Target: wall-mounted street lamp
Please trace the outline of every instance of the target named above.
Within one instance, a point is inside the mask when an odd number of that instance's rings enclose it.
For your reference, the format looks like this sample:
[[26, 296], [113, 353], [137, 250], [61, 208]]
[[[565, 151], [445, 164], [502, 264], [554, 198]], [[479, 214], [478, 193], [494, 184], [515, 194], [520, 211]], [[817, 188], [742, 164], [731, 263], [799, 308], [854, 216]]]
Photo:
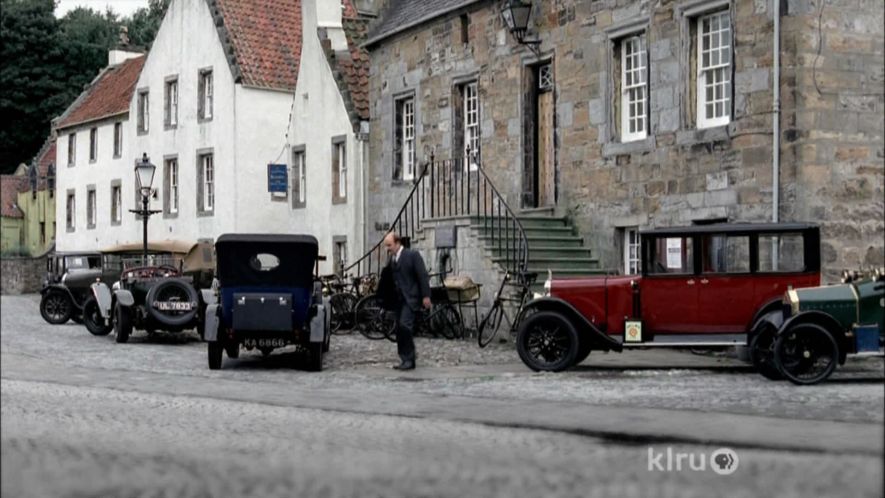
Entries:
[[501, 11], [502, 17], [508, 29], [519, 44], [525, 45], [534, 50], [536, 46], [540, 44], [540, 40], [527, 40], [525, 36], [527, 32], [532, 8], [531, 0], [504, 0]]
[[156, 170], [156, 166], [150, 162], [146, 152], [140, 160], [136, 160], [135, 169], [135, 173], [138, 190], [142, 198], [142, 209], [135, 209], [129, 211], [142, 216], [143, 224], [143, 265], [147, 267], [148, 261], [148, 233], [147, 229], [149, 216], [161, 212], [156, 210], [149, 210], [148, 205], [151, 194], [153, 178]]

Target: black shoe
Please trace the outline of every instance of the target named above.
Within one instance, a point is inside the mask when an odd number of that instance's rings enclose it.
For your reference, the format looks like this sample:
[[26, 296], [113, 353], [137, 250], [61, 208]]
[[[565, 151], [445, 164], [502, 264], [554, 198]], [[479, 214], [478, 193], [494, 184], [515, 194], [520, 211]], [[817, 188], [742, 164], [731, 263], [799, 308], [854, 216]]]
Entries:
[[412, 370], [416, 367], [414, 362], [404, 362], [398, 365], [394, 366], [393, 365], [393, 369], [400, 370]]

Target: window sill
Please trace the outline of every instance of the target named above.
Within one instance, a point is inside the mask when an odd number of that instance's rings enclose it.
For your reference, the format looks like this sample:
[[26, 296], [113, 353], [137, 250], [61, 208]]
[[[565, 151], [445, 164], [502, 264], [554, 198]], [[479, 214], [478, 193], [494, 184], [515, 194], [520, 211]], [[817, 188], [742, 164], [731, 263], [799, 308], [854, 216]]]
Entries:
[[89, 164], [94, 164], [98, 161], [95, 159], [90, 159], [89, 162]]
[[110, 225], [113, 226], [121, 226], [122, 223], [121, 220], [116, 220], [118, 221], [111, 221]]
[[73, 233], [75, 232], [75, 228], [73, 227], [66, 227], [66, 232], [69, 233]]
[[344, 198], [333, 198], [332, 200], [332, 204], [335, 205], [340, 205], [345, 204], [347, 203], [347, 199], [346, 197]]
[[200, 210], [197, 211], [197, 216], [198, 218], [203, 217], [213, 217], [214, 215], [214, 210], [210, 211]]
[[149, 129], [147, 130], [143, 130], [139, 129], [141, 130], [137, 130], [137, 136], [141, 136], [148, 135], [149, 133]]
[[389, 184], [393, 187], [413, 187], [415, 182], [415, 180], [409, 179], [410, 180], [398, 179], [393, 179], [395, 180], [391, 180], [391, 184]]
[[113, 157], [113, 159], [118, 159], [122, 158], [122, 154], [114, 154]]
[[177, 212], [164, 211], [163, 214], [163, 219], [174, 219], [178, 218], [178, 212], [176, 211]]
[[730, 129], [731, 123], [709, 128], [697, 128], [679, 131], [677, 132], [676, 141], [677, 145], [692, 145], [730, 140]]
[[211, 117], [198, 117], [197, 123], [202, 123], [211, 122], [213, 119], [213, 117], [209, 116]]
[[96, 225], [94, 224], [88, 224], [86, 228], [88, 230], [94, 230], [96, 227]]
[[164, 131], [174, 130], [177, 129], [177, 124], [164, 124]]
[[292, 209], [305, 209], [306, 207], [306, 202], [302, 203], [296, 203], [292, 205]]
[[612, 157], [618, 155], [653, 151], [656, 147], [656, 140], [654, 134], [643, 139], [627, 142], [611, 142], [603, 145], [603, 157]]

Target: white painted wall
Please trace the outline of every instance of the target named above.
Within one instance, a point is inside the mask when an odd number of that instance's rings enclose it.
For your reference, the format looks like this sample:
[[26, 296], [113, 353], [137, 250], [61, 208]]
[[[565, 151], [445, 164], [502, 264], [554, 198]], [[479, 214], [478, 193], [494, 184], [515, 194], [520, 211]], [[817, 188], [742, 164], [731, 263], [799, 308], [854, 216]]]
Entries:
[[[348, 261], [353, 262], [363, 254], [365, 245], [362, 227], [364, 157], [363, 148], [365, 142], [358, 141], [341, 95], [317, 35], [318, 15], [323, 27], [339, 26], [338, 34], [342, 36], [340, 3], [326, 0], [302, 0], [302, 13], [304, 38], [289, 143], [293, 146], [304, 145], [306, 149], [307, 187], [306, 208], [292, 209], [293, 225], [296, 231], [313, 234], [320, 241], [320, 252], [328, 256], [327, 261], [321, 264], [321, 272], [328, 273], [333, 272], [333, 236], [347, 236]], [[332, 137], [347, 136], [347, 204], [332, 204]], [[291, 152], [287, 152], [287, 161], [291, 169], [292, 161]]]

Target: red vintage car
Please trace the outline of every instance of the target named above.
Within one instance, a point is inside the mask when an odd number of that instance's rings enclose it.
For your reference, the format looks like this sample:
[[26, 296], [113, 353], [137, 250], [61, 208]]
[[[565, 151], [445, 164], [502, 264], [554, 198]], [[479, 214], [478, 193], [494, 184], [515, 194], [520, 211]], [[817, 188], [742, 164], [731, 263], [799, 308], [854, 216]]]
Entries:
[[776, 224], [718, 224], [648, 230], [640, 233], [641, 274], [574, 278], [557, 278], [552, 274], [544, 284], [544, 295], [528, 303], [523, 312], [517, 336], [517, 349], [520, 357], [529, 368], [538, 371], [560, 371], [582, 362], [592, 350], [620, 351], [632, 347], [712, 347], [750, 345], [766, 315], [781, 312], [783, 294], [789, 289], [820, 285], [820, 234], [817, 225], [801, 223]]

